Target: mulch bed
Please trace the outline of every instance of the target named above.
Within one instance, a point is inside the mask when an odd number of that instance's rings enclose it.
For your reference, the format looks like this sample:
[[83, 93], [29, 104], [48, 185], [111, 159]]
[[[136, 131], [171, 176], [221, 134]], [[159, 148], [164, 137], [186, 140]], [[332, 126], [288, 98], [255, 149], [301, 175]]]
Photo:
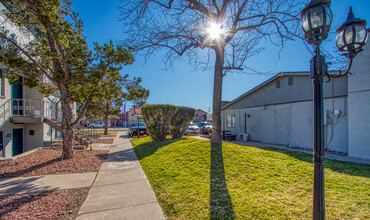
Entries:
[[16, 219], [74, 219], [77, 215], [79, 209], [86, 197], [88, 193], [89, 188], [80, 188], [82, 189], [65, 190], [59, 191], [38, 193], [26, 194], [20, 194], [9, 196], [4, 196], [0, 197], [0, 218], [5, 220]]
[[92, 139], [92, 143], [95, 144], [113, 144], [114, 140], [114, 138], [100, 138], [98, 139]]
[[62, 160], [61, 156], [62, 154], [62, 149], [43, 149], [33, 153], [19, 158], [14, 160], [0, 161], [0, 178], [10, 177], [31, 176], [60, 174], [75, 173], [94, 172], [98, 171], [101, 165], [104, 161], [108, 154], [109, 150], [96, 150], [88, 151], [78, 150], [74, 150], [74, 158]]

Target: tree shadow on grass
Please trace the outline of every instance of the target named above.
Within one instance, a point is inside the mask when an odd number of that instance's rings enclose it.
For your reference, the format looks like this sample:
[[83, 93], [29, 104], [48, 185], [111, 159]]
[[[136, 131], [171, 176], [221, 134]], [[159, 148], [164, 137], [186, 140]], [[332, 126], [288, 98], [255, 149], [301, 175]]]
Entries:
[[134, 152], [135, 152], [138, 159], [140, 160], [153, 154], [160, 148], [164, 147], [173, 143], [178, 142], [176, 141], [186, 140], [186, 138], [181, 138], [177, 139], [171, 139], [159, 142], [148, 142], [138, 145], [134, 147]]
[[[370, 177], [370, 165], [357, 163], [339, 161], [325, 158], [325, 168], [331, 169], [333, 171], [354, 176]], [[282, 149], [269, 147], [264, 147], [252, 146], [262, 150], [282, 153], [295, 158], [301, 161], [313, 164], [313, 156], [308, 153], [310, 152], [299, 152], [286, 149]]]
[[222, 145], [216, 144], [211, 144], [211, 150], [210, 185], [210, 219], [235, 219], [235, 215], [232, 204], [230, 196], [228, 191], [225, 177], [225, 173], [223, 160]]

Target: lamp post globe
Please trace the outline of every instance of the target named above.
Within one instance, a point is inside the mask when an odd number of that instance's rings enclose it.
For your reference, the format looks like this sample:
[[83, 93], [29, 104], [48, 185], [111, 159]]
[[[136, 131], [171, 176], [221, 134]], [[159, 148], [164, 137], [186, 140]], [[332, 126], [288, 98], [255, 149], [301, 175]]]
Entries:
[[323, 40], [325, 40], [328, 36], [328, 35], [332, 21], [333, 16], [332, 12], [330, 8], [331, 1], [325, 0], [311, 0], [305, 7], [301, 12], [301, 21], [302, 29], [304, 33], [304, 37], [307, 39], [308, 43], [317, 46], [319, 46]]
[[354, 14], [351, 6], [347, 18], [347, 19], [337, 30], [336, 44], [340, 52], [349, 59], [353, 59], [362, 49], [366, 42], [368, 37], [368, 33], [366, 27], [366, 20], [362, 20], [354, 17]]

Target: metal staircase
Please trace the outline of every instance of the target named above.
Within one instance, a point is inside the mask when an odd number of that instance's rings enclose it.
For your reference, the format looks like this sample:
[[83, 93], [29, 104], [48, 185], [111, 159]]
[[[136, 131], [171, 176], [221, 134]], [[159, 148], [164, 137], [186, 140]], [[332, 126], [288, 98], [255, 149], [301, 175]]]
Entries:
[[12, 112], [11, 99], [10, 99], [5, 102], [5, 103], [0, 106], [0, 127], [3, 127], [10, 119], [12, 115]]

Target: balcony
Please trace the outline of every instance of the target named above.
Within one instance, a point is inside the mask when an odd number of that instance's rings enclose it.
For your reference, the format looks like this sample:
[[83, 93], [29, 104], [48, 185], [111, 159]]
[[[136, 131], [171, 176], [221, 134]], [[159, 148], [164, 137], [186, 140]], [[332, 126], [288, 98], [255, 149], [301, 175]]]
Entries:
[[61, 116], [60, 109], [61, 108], [57, 109], [57, 104], [51, 102], [46, 100], [38, 99], [17, 99], [13, 98], [15, 99], [10, 99], [1, 106], [0, 107], [0, 125], [3, 126], [9, 119], [11, 123], [19, 124], [34, 123], [43, 123], [45, 118], [50, 119], [55, 119], [59, 118], [58, 115]]

